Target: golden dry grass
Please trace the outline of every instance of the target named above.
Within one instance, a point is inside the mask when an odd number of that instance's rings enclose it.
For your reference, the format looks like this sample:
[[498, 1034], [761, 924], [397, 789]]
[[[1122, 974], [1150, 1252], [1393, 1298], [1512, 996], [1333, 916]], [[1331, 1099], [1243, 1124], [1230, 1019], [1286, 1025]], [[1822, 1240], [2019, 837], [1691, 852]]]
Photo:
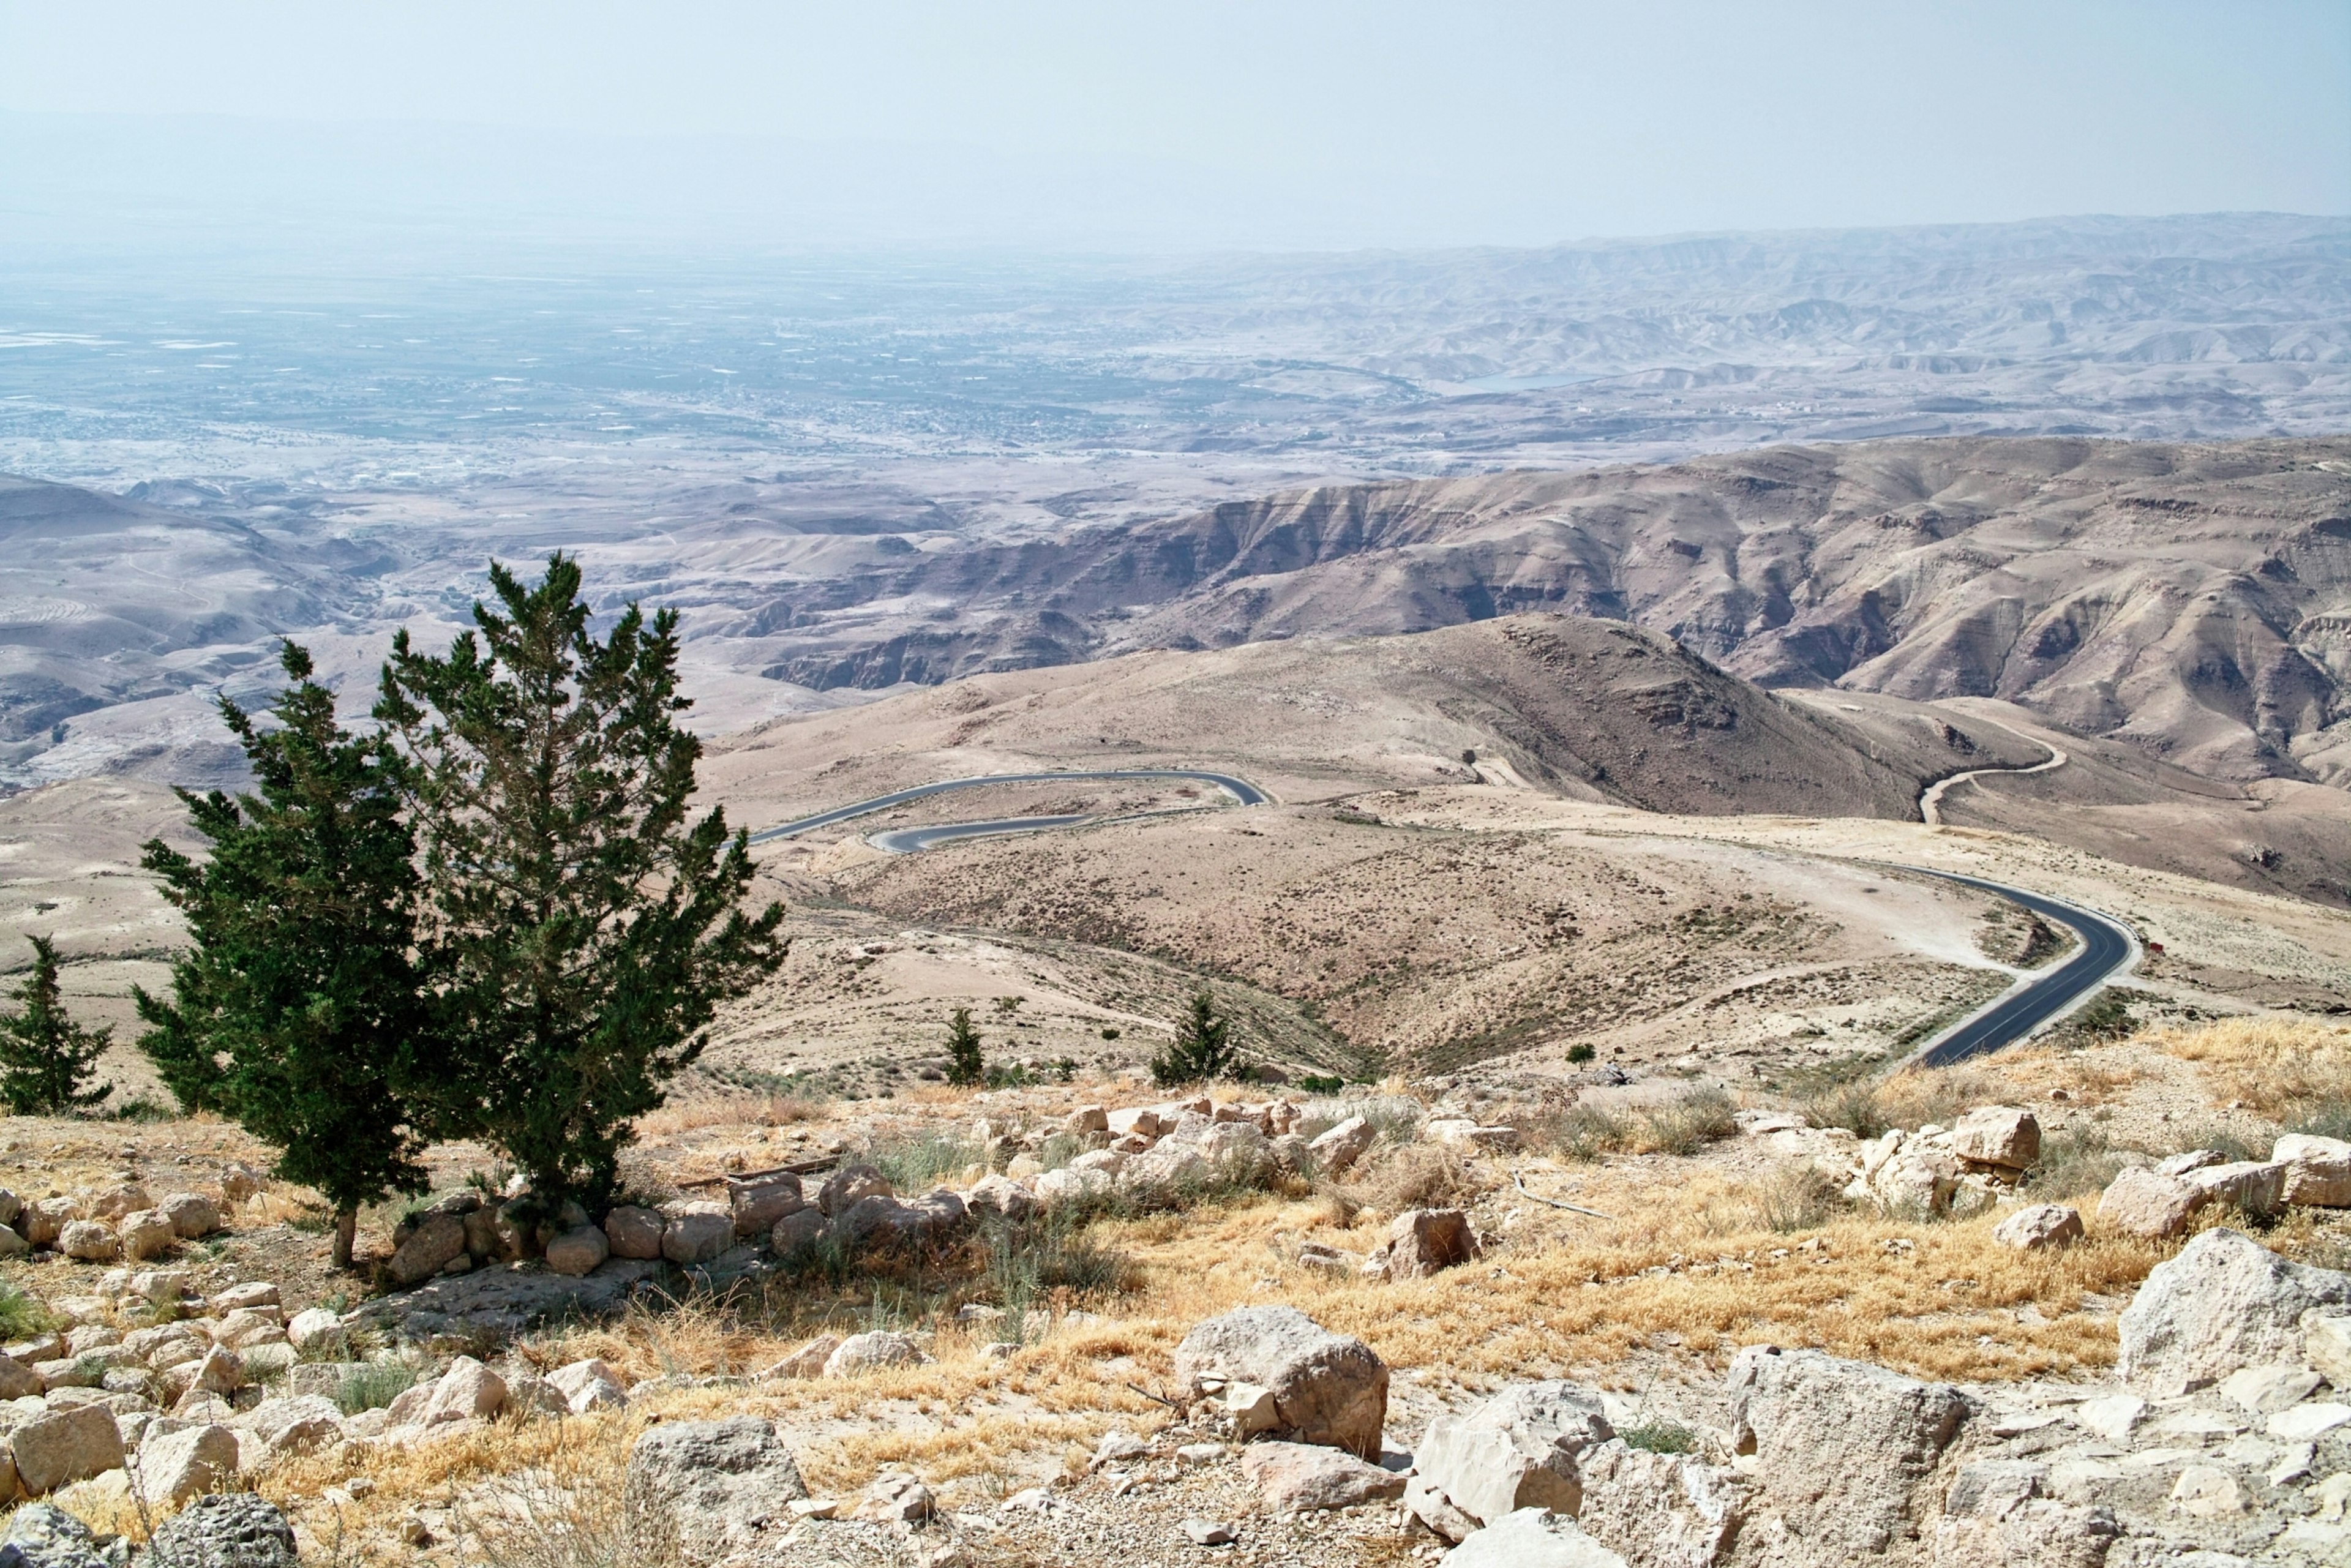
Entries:
[[[933, 1283], [933, 1363], [855, 1378], [679, 1388], [585, 1419], [498, 1424], [401, 1448], [352, 1447], [282, 1465], [261, 1477], [259, 1490], [293, 1509], [320, 1542], [340, 1531], [346, 1561], [402, 1560], [393, 1526], [408, 1509], [451, 1509], [495, 1521], [496, 1501], [479, 1490], [496, 1478], [553, 1491], [616, 1490], [628, 1447], [651, 1421], [755, 1412], [778, 1421], [818, 1493], [846, 1496], [884, 1469], [914, 1469], [956, 1506], [974, 1506], [1075, 1462], [1113, 1425], [1145, 1429], [1160, 1417], [1177, 1341], [1197, 1321], [1239, 1305], [1288, 1301], [1432, 1384], [1479, 1392], [1529, 1376], [1561, 1375], [1631, 1387], [1662, 1354], [1718, 1367], [1739, 1344], [1767, 1341], [1875, 1361], [1921, 1375], [1968, 1380], [2075, 1374], [2104, 1367], [2115, 1353], [2112, 1316], [2083, 1311], [2085, 1293], [2125, 1297], [2168, 1248], [2094, 1232], [2087, 1244], [2055, 1254], [2019, 1254], [1991, 1241], [1993, 1217], [1922, 1225], [1846, 1212], [1800, 1233], [1771, 1230], [1759, 1198], [1764, 1173], [1652, 1157], [1575, 1169], [1577, 1200], [1617, 1217], [1605, 1222], [1536, 1209], [1483, 1261], [1426, 1280], [1389, 1283], [1309, 1271], [1282, 1261], [1281, 1239], [1308, 1233], [1362, 1251], [1381, 1239], [1375, 1208], [1355, 1217], [1323, 1196], [1274, 1197], [1095, 1222], [1097, 1238], [1132, 1256], [1135, 1286], [1123, 1294], [1062, 1300], [1093, 1313], [1003, 1362], [986, 1361], [948, 1309], [971, 1292]], [[631, 1380], [673, 1373], [743, 1375], [789, 1354], [813, 1325], [860, 1326], [868, 1286], [855, 1281], [839, 1296], [810, 1283], [756, 1313], [698, 1301], [556, 1332], [518, 1348], [541, 1367], [601, 1355]], [[318, 1501], [322, 1490], [363, 1476], [368, 1494], [337, 1511]], [[1538, 1190], [1572, 1174], [1550, 1167], [1529, 1173]]]
[[2189, 1027], [2158, 1028], [2139, 1037], [2169, 1055], [2197, 1063], [2215, 1103], [2235, 1103], [2283, 1122], [2308, 1113], [2315, 1107], [2351, 1101], [2351, 1025], [2296, 1015], [2272, 1014], [2224, 1019]]

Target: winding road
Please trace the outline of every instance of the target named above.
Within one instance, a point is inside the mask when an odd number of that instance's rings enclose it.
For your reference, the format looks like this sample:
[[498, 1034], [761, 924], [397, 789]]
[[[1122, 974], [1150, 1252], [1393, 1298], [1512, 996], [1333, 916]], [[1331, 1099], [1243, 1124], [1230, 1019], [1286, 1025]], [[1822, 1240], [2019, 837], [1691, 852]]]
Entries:
[[[1998, 1050], [2022, 1039], [2080, 1003], [2115, 974], [2135, 961], [2139, 948], [2128, 927], [2103, 914], [2028, 890], [1926, 867], [1887, 864], [1884, 869], [1907, 871], [1958, 883], [2001, 896], [2074, 931], [2082, 944], [2076, 954], [2050, 968], [2022, 976], [2007, 992], [1938, 1033], [1907, 1060], [1921, 1066], [1946, 1066]], [[1238, 776], [1205, 770], [1138, 768], [1050, 771], [966, 777], [899, 790], [757, 831], [750, 835], [752, 844], [770, 842], [947, 791], [1008, 784], [1120, 781], [1187, 781], [1209, 785], [1238, 806], [1269, 804], [1271, 795]], [[956, 841], [1073, 827], [1104, 819], [1096, 814], [1061, 814], [925, 825], [872, 834], [867, 841], [891, 854], [911, 853]], [[1922, 815], [1934, 826], [1938, 816], [1932, 810], [1943, 789], [1984, 773], [2035, 772], [2064, 765], [2064, 754], [2053, 747], [2050, 760], [2028, 768], [1972, 770], [1932, 785], [1921, 800]]]
[[[1203, 782], [1224, 792], [1236, 806], [1270, 804], [1270, 794], [1238, 776], [1201, 770], [1142, 768], [1101, 770], [1062, 770], [967, 777], [911, 788], [757, 831], [748, 837], [752, 844], [773, 841], [947, 791], [971, 788], [1012, 784], [1135, 780]], [[1070, 827], [1098, 820], [1093, 814], [1025, 817], [908, 828], [873, 835], [868, 841], [892, 854], [914, 852], [945, 842]]]
[[2023, 1038], [2085, 999], [2113, 975], [2136, 961], [2139, 946], [2129, 929], [2105, 915], [2042, 894], [1978, 878], [1915, 866], [1893, 867], [1967, 885], [2001, 896], [2073, 930], [2081, 940], [2080, 950], [2059, 964], [2022, 977], [2008, 991], [1932, 1038], [1908, 1059], [1911, 1064], [1943, 1067], [1991, 1052]]

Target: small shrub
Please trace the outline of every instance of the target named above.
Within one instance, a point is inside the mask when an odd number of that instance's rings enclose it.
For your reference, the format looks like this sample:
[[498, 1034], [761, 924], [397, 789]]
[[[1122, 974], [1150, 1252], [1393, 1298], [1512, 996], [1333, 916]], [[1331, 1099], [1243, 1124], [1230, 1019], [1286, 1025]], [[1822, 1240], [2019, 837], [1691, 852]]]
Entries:
[[1696, 1450], [1698, 1441], [1696, 1433], [1688, 1427], [1670, 1421], [1644, 1420], [1636, 1424], [1619, 1428], [1617, 1434], [1629, 1448], [1659, 1454], [1672, 1455], [1691, 1453]]
[[334, 1401], [346, 1416], [355, 1416], [371, 1409], [386, 1407], [417, 1383], [416, 1369], [398, 1361], [372, 1361], [357, 1365], [344, 1377], [336, 1393]]
[[176, 1113], [172, 1108], [146, 1096], [137, 1096], [120, 1103], [106, 1113], [107, 1119], [118, 1122], [153, 1124], [175, 1119]]
[[1880, 1137], [1892, 1124], [1875, 1086], [1865, 1082], [1847, 1082], [1831, 1086], [1802, 1102], [1802, 1112], [1811, 1125], [1822, 1128], [1842, 1128], [1863, 1139]]
[[1102, 1029], [1100, 1032], [1101, 1038], [1105, 1040], [1115, 1040], [1122, 1038], [1122, 1031], [1118, 1027], [1109, 1026]]
[[1577, 1105], [1558, 1113], [1524, 1119], [1521, 1131], [1533, 1147], [1562, 1158], [1578, 1161], [1590, 1161], [1626, 1146], [1625, 1129], [1616, 1119], [1596, 1106]]
[[1814, 1168], [1808, 1166], [1783, 1167], [1759, 1187], [1754, 1200], [1758, 1221], [1767, 1229], [1782, 1234], [1815, 1229], [1828, 1223], [1843, 1207], [1843, 1198], [1836, 1186]]
[[927, 1131], [898, 1141], [874, 1145], [862, 1153], [862, 1160], [881, 1170], [901, 1192], [916, 1192], [926, 1189], [944, 1178], [957, 1176], [969, 1166], [983, 1162], [984, 1153], [978, 1145], [949, 1134]]
[[2102, 1191], [2119, 1174], [2123, 1165], [2123, 1153], [2113, 1148], [2103, 1128], [2094, 1124], [2076, 1124], [2043, 1139], [2039, 1163], [2025, 1176], [2025, 1186], [2038, 1197], [2053, 1199]]
[[13, 1285], [0, 1281], [0, 1342], [29, 1339], [58, 1328], [60, 1321], [38, 1300]]
[[74, 1365], [74, 1371], [77, 1377], [94, 1386], [101, 1383], [107, 1372], [111, 1369], [107, 1360], [102, 1356], [95, 1354], [87, 1354], [77, 1359]]
[[1566, 1061], [1573, 1065], [1593, 1061], [1596, 1057], [1596, 1049], [1589, 1043], [1579, 1043], [1570, 1047], [1566, 1054]]
[[1644, 1135], [1635, 1152], [1656, 1152], [1680, 1155], [1691, 1154], [1707, 1143], [1728, 1137], [1737, 1131], [1735, 1104], [1728, 1093], [1718, 1087], [1693, 1092], [1641, 1114]]
[[1307, 1074], [1301, 1076], [1298, 1082], [1300, 1089], [1308, 1093], [1330, 1095], [1341, 1092], [1345, 1086], [1343, 1079], [1334, 1075]]
[[1442, 1146], [1416, 1144], [1402, 1147], [1376, 1171], [1369, 1188], [1376, 1204], [1393, 1212], [1414, 1208], [1456, 1207], [1475, 1199], [1482, 1189], [1456, 1152]]

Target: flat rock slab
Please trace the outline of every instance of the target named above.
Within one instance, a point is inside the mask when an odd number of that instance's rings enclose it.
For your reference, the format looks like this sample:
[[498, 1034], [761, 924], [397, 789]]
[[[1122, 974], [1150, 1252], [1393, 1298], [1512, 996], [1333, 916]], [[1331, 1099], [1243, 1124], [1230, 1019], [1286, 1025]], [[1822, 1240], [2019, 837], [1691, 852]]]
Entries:
[[439, 1334], [480, 1332], [509, 1336], [561, 1319], [602, 1317], [617, 1312], [643, 1281], [663, 1272], [663, 1264], [647, 1260], [614, 1258], [583, 1277], [569, 1277], [537, 1270], [486, 1269], [456, 1276], [439, 1278], [415, 1289], [367, 1302], [359, 1313], [360, 1323], [409, 1340], [424, 1340]]

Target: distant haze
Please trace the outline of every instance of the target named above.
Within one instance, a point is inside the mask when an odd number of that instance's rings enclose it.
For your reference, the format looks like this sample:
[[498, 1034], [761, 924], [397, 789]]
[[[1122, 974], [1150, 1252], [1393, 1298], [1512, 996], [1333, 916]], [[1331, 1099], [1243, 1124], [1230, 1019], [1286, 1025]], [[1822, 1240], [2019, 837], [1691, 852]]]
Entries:
[[1548, 244], [1604, 235], [1988, 221], [2076, 213], [2351, 212], [2351, 5], [2096, 4], [2057, 5], [1349, 5], [704, 6], [0, 5], [0, 249], [252, 245], [307, 255], [504, 244], [1165, 250]]

